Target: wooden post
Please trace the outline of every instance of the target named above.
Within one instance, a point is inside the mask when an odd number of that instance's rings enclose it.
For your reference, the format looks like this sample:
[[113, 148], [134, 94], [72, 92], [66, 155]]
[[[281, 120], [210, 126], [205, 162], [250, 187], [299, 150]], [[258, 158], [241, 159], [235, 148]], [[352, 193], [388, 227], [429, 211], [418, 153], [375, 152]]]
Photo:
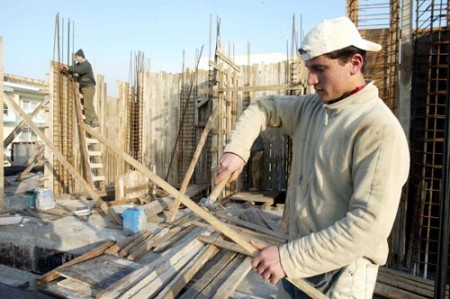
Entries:
[[[4, 163], [4, 155], [3, 151], [4, 147], [3, 146], [0, 152], [0, 161], [2, 165], [1, 164], [0, 171], [0, 210], [1, 212], [4, 208], [4, 171], [3, 167]], [[3, 70], [3, 40], [1, 36], [0, 37], [0, 105], [3, 109], [4, 104], [3, 97], [4, 93], [3, 86], [4, 77]], [[3, 123], [3, 113], [4, 112], [0, 113], [0, 139], [3, 143], [3, 132], [4, 128]]]
[[[180, 193], [183, 194], [185, 193], [193, 173], [199, 157], [206, 141], [210, 130], [214, 122], [215, 117], [216, 113], [214, 111], [209, 117], [206, 125], [204, 129], [198, 145], [195, 151], [189, 167], [182, 182], [180, 189]], [[176, 198], [176, 199], [169, 212], [167, 219], [169, 223], [173, 221], [180, 205], [180, 199]]]

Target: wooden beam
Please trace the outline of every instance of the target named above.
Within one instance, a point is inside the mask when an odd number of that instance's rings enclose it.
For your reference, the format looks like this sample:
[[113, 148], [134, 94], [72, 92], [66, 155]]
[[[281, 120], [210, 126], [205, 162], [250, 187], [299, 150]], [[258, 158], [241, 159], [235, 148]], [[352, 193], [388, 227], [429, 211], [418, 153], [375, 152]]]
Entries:
[[[188, 169], [182, 182], [180, 189], [180, 194], [185, 194], [187, 188], [190, 180], [195, 169], [195, 167], [205, 144], [210, 130], [214, 122], [216, 114], [214, 111], [209, 117], [206, 125], [203, 131], [200, 139], [193, 156]], [[181, 202], [179, 198], [176, 199], [169, 212], [166, 220], [170, 223], [173, 221], [179, 208]]]
[[[244, 248], [252, 256], [256, 255], [259, 251], [237, 233], [215, 217], [210, 214], [192, 200], [180, 192], [160, 177], [155, 174], [138, 161], [120, 149], [88, 126], [83, 124], [85, 130], [96, 138], [111, 150], [122, 158], [128, 163], [140, 171], [156, 184], [173, 196], [180, 199], [183, 204], [198, 216], [208, 222], [214, 229], [223, 234]], [[314, 299], [325, 299], [328, 298], [303, 279], [294, 279], [286, 278], [292, 283], [308, 295]]]
[[[222, 87], [218, 87], [220, 88], [214, 87], [213, 90], [213, 94], [216, 95], [220, 93], [229, 92], [249, 92], [266, 91], [270, 91], [293, 90], [300, 90], [304, 88], [304, 84], [298, 83], [300, 84], [286, 84], [259, 86], [244, 86]], [[201, 95], [212, 93], [210, 88], [202, 88], [197, 92]]]
[[216, 48], [216, 53], [215, 51], [216, 56], [220, 58], [220, 59], [226, 63], [237, 72], [241, 73], [240, 72], [240, 70], [239, 66], [234, 63], [220, 48]]
[[233, 293], [252, 269], [251, 261], [251, 257], [246, 257], [244, 260], [233, 272], [221, 285], [215, 293], [212, 299], [231, 298]]
[[199, 236], [199, 241], [201, 241], [207, 244], [210, 244], [220, 248], [226, 249], [237, 253], [241, 253], [248, 256], [248, 252], [247, 252], [240, 246], [235, 243], [227, 241], [217, 238], [209, 236]]
[[[13, 130], [4, 140], [4, 148], [8, 147], [12, 142], [18, 135], [26, 124], [26, 123], [23, 119]], [[40, 103], [40, 105], [34, 109], [34, 111], [30, 114], [29, 115], [31, 119], [50, 102], [49, 101], [48, 99]]]
[[177, 275], [154, 299], [174, 299], [193, 277], [204, 265], [208, 261], [213, 257], [219, 252], [218, 248], [212, 245], [209, 245], [205, 248], [180, 272]]
[[201, 242], [194, 238], [185, 246], [171, 255], [162, 259], [158, 259], [151, 263], [143, 265], [142, 267], [132, 272], [113, 284], [97, 293], [95, 298], [120, 298], [129, 298], [143, 287], [153, 280], [162, 272], [167, 270], [188, 253], [197, 249], [200, 250], [199, 246], [203, 246]]
[[41, 139], [53, 153], [56, 157], [67, 169], [71, 174], [80, 184], [85, 190], [92, 198], [97, 206], [104, 212], [111, 217], [113, 221], [120, 225], [122, 222], [121, 218], [116, 214], [114, 210], [107, 205], [100, 197], [97, 193], [84, 179], [63, 155], [57, 150], [49, 139], [45, 135], [32, 121], [26, 113], [19, 107], [17, 103], [7, 97], [5, 97], [6, 102], [18, 115], [24, 119], [27, 124]]
[[61, 276], [57, 272], [57, 271], [79, 263], [86, 261], [101, 255], [110, 247], [114, 245], [116, 242], [111, 240], [91, 250], [80, 256], [75, 258], [68, 262], [48, 272], [35, 280], [36, 286], [38, 286], [48, 282], [50, 282], [56, 279]]

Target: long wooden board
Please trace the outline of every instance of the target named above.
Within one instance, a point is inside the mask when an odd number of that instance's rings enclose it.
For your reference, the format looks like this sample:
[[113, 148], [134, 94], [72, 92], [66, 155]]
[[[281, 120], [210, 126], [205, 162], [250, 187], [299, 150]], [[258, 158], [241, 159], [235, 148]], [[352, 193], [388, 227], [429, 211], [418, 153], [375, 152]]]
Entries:
[[48, 272], [35, 280], [36, 286], [42, 285], [42, 284], [53, 281], [60, 276], [57, 271], [71, 266], [91, 259], [101, 255], [109, 248], [115, 244], [115, 241], [111, 240], [87, 252], [80, 256], [75, 258], [68, 262]]
[[[106, 139], [88, 126], [84, 124], [84, 129], [89, 133], [95, 137], [106, 146], [122, 158], [128, 163], [140, 171], [156, 184], [176, 198], [179, 198], [182, 203], [193, 212], [213, 226], [217, 230], [241, 246], [250, 253], [248, 255], [255, 256], [259, 251], [234, 231], [215, 217], [196, 204], [193, 200], [181, 193], [167, 182], [155, 174], [135, 159], [121, 150], [116, 146], [112, 144]], [[326, 296], [316, 289], [303, 279], [295, 279], [285, 278], [314, 299], [326, 299]]]
[[83, 283], [87, 285], [94, 290], [101, 290], [108, 287], [130, 273], [141, 267], [141, 265], [122, 258], [110, 255], [102, 255], [95, 258], [57, 271], [62, 276]]

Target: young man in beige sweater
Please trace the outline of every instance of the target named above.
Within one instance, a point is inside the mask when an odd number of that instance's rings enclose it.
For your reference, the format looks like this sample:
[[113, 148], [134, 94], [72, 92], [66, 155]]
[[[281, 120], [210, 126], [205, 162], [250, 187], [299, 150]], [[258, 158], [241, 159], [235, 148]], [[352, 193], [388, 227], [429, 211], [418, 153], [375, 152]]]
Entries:
[[[216, 184], [234, 171], [232, 179], [236, 179], [247, 161], [252, 143], [260, 133], [268, 127], [276, 127], [292, 138], [293, 151], [292, 164], [286, 202], [288, 240], [280, 246], [268, 246], [258, 243], [252, 243], [261, 250], [251, 263], [262, 278], [275, 284], [284, 277], [294, 278], [305, 278], [329, 298], [372, 298], [379, 265], [385, 264], [388, 254], [388, 239], [397, 211], [402, 188], [408, 178], [409, 166], [409, 150], [406, 136], [396, 117], [379, 97], [377, 88], [372, 81], [366, 81], [363, 74], [366, 51], [380, 51], [382, 46], [362, 38], [354, 24], [346, 17], [322, 21], [306, 35], [299, 51], [309, 71], [307, 84], [314, 87], [316, 93], [300, 96], [266, 96], [253, 103], [241, 116], [221, 159]], [[282, 283], [284, 297], [307, 298], [302, 292], [284, 279]]]

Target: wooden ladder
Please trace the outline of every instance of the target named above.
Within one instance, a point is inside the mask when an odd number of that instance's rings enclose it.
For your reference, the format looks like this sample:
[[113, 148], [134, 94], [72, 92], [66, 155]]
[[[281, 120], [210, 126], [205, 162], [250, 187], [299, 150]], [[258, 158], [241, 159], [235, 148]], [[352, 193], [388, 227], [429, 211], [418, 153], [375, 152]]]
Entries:
[[78, 126], [80, 144], [83, 167], [84, 177], [89, 184], [101, 195], [106, 195], [106, 189], [104, 169], [102, 161], [102, 153], [100, 149], [100, 145], [98, 140], [87, 133], [83, 127], [89, 125], [84, 123], [83, 108], [81, 104], [81, 96], [77, 87], [74, 88], [75, 96], [76, 113]]

